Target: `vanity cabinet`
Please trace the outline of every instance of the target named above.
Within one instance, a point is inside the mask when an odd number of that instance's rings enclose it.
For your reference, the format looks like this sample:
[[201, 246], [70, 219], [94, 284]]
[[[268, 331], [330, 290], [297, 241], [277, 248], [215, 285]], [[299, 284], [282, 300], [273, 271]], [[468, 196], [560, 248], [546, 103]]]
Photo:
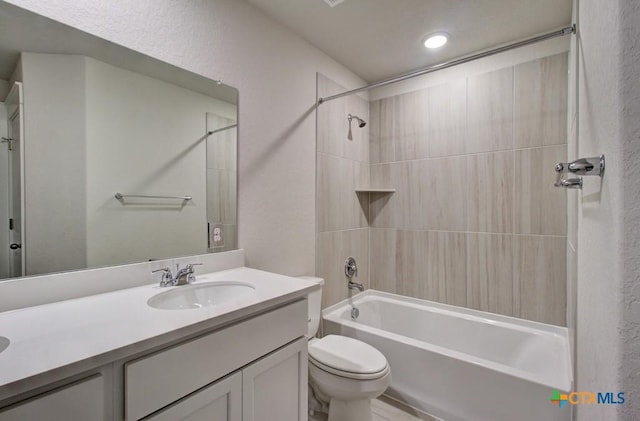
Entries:
[[267, 355], [281, 347], [301, 337], [307, 330], [307, 315], [306, 299], [276, 309], [216, 331], [142, 357], [126, 363], [124, 368], [125, 408], [125, 419], [128, 421], [141, 419], [191, 394], [234, 371], [242, 368]]
[[307, 407], [307, 341], [303, 338], [278, 350], [240, 370], [186, 397], [164, 409], [144, 419], [146, 421], [306, 421]]
[[242, 386], [243, 421], [271, 421], [276, 420], [307, 421], [308, 415], [307, 406], [308, 402], [307, 398], [308, 388], [307, 384], [308, 370], [307, 362], [308, 358], [308, 343], [305, 337], [255, 362], [242, 370]]
[[108, 421], [110, 413], [105, 393], [108, 389], [103, 376], [98, 374], [88, 378], [37, 396], [4, 409], [0, 409], [0, 420], [5, 421], [50, 420], [83, 420]]
[[174, 339], [171, 346], [159, 344], [145, 351], [138, 347], [135, 353], [97, 369], [76, 375], [65, 383], [65, 379], [57, 379], [50, 391], [48, 386], [11, 398], [10, 405], [0, 409], [0, 421], [42, 420], [47, 421], [69, 420], [78, 421], [181, 421], [307, 421], [307, 342], [304, 336], [307, 330], [307, 300], [303, 299], [275, 308], [267, 308], [253, 316], [237, 322], [231, 319], [222, 327], [213, 330], [202, 327], [203, 334], [189, 339]]

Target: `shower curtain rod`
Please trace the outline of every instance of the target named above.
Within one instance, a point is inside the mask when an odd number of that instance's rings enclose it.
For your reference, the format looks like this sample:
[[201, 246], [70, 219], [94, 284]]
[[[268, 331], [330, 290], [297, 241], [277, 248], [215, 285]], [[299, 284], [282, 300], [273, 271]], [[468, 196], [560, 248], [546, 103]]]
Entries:
[[237, 127], [237, 123], [222, 128], [210, 131], [207, 132], [207, 136], [220, 132], [233, 128]]
[[435, 65], [387, 79], [359, 88], [347, 91], [327, 97], [322, 97], [318, 99], [318, 105], [322, 103], [364, 91], [384, 86], [409, 79], [462, 64], [479, 59], [487, 57], [503, 52], [546, 40], [561, 36], [573, 34], [576, 30], [575, 25], [514, 43], [472, 55], [463, 57]]

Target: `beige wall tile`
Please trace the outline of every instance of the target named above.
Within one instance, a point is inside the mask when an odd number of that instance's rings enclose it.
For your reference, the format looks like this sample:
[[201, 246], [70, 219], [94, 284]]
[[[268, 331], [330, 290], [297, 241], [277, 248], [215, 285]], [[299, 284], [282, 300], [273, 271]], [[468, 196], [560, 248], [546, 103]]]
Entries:
[[217, 222], [221, 222], [224, 224], [235, 225], [237, 217], [236, 205], [237, 185], [237, 175], [235, 171], [223, 170], [207, 169], [207, 217], [208, 221]]
[[364, 283], [367, 289], [369, 276], [368, 270], [369, 264], [368, 258], [369, 228], [352, 230], [318, 233], [316, 244], [316, 275], [325, 280], [322, 300], [323, 308], [336, 303], [348, 297], [348, 279], [344, 273], [344, 262], [350, 256], [355, 257], [358, 267], [358, 277], [353, 279], [357, 282]]
[[[369, 125], [359, 129], [353, 121], [351, 125], [352, 140], [348, 138], [349, 132], [349, 123], [347, 117], [349, 113], [357, 115], [369, 123], [369, 107], [368, 102], [355, 95], [330, 101], [319, 105], [316, 112], [317, 121], [316, 132], [318, 152], [351, 159], [367, 163], [369, 159]], [[321, 97], [347, 90], [322, 75], [318, 74], [318, 91]]]
[[401, 295], [444, 302], [446, 299], [446, 292], [443, 283], [442, 285], [435, 279], [430, 279], [428, 275], [429, 263], [429, 249], [428, 232], [424, 231], [419, 231], [397, 230], [396, 258], [396, 273], [397, 293]]
[[485, 154], [471, 155], [467, 157], [466, 191], [468, 199], [467, 206], [467, 231], [484, 232], [503, 233], [512, 232], [513, 224], [514, 153], [510, 151]]
[[394, 98], [386, 98], [370, 103], [370, 128], [369, 132], [370, 140], [370, 164], [390, 162], [395, 160], [395, 149], [393, 135], [394, 113]]
[[400, 193], [397, 198], [401, 222], [401, 227], [405, 229], [422, 230], [427, 228], [429, 223], [429, 215], [433, 208], [430, 196], [434, 190], [431, 183], [428, 181], [427, 170], [430, 160], [418, 160], [392, 164], [392, 170], [394, 178], [394, 183], [398, 186], [396, 193]]
[[398, 294], [456, 305], [465, 306], [467, 301], [466, 282], [466, 238], [464, 233], [425, 231], [398, 230], [396, 234], [397, 243], [395, 260], [396, 274], [396, 290]]
[[[452, 305], [467, 306], [466, 258], [467, 252], [466, 235], [462, 233], [431, 231], [428, 232], [429, 244], [429, 252], [427, 278], [427, 282], [432, 285], [438, 285], [438, 300]], [[444, 290], [445, 295], [443, 300], [442, 293]]]
[[463, 154], [465, 152], [466, 114], [467, 97], [466, 92], [466, 78], [445, 84], [432, 87], [427, 89], [428, 111], [428, 125], [427, 136], [425, 140], [428, 144], [429, 157], [439, 157]]
[[368, 184], [369, 173], [368, 164], [319, 153], [317, 168], [317, 224], [319, 232], [349, 229], [368, 227], [366, 215], [367, 206], [361, 204], [362, 198], [355, 193], [356, 188]]
[[515, 71], [515, 148], [551, 145], [566, 143], [567, 135], [567, 106], [568, 72], [567, 53], [561, 54], [517, 65]]
[[399, 161], [411, 159], [426, 158], [429, 154], [427, 141], [428, 125], [428, 101], [427, 90], [420, 90], [394, 97], [394, 125], [393, 129], [395, 144], [395, 159]]
[[336, 137], [339, 145], [343, 148], [340, 156], [342, 156], [363, 162], [369, 163], [369, 154], [370, 140], [369, 135], [371, 127], [371, 123], [369, 106], [369, 102], [356, 95], [347, 96], [347, 114], [357, 115], [367, 123], [365, 127], [359, 128], [357, 120], [352, 120], [351, 125], [351, 140], [348, 136], [348, 130], [349, 126], [346, 114], [343, 118], [345, 122], [345, 127], [347, 131], [347, 142], [340, 142], [338, 137]]
[[566, 145], [556, 146], [515, 151], [514, 234], [567, 235], [567, 194], [565, 189], [557, 188], [553, 185], [556, 179], [554, 167], [557, 162], [566, 162]]
[[371, 195], [369, 219], [372, 227], [385, 228], [424, 229], [428, 223], [427, 213], [430, 208], [428, 198], [430, 183], [420, 181], [424, 179], [426, 161], [420, 160], [370, 166], [371, 172], [371, 181], [375, 186], [395, 188], [396, 192], [392, 194], [375, 194]]
[[468, 233], [467, 238], [467, 303], [470, 308], [513, 316], [513, 279], [513, 264], [512, 235], [473, 233]]
[[369, 222], [371, 227], [382, 228], [389, 227], [398, 228], [402, 226], [400, 211], [400, 204], [403, 202], [402, 197], [407, 194], [406, 190], [400, 188], [394, 183], [398, 183], [397, 170], [398, 164], [379, 164], [370, 166], [370, 181], [371, 185], [379, 188], [394, 188], [398, 191], [392, 194], [376, 194], [370, 195], [369, 214]]
[[474, 76], [468, 77], [468, 106], [466, 148], [467, 153], [487, 152], [511, 149], [513, 145], [513, 67]]
[[419, 184], [421, 195], [417, 201], [419, 205], [425, 207], [422, 211], [427, 219], [426, 228], [432, 230], [464, 231], [466, 226], [467, 190], [466, 192], [467, 177], [466, 156], [458, 156], [420, 161], [419, 178], [411, 178], [411, 182]]
[[397, 229], [383, 229], [371, 228], [370, 233], [370, 282], [371, 288], [392, 293], [397, 293], [396, 282], [397, 278], [396, 269], [396, 265]]
[[[237, 128], [233, 128], [206, 136], [207, 169], [214, 169], [235, 171], [237, 166]], [[207, 113], [207, 131], [211, 131], [233, 125], [237, 122], [231, 119], [225, 118], [212, 113]]]
[[567, 283], [566, 260], [566, 237], [532, 236], [513, 236], [515, 264], [514, 268], [515, 282], [519, 285], [520, 309], [520, 317], [531, 320], [564, 326], [566, 325], [566, 287]]

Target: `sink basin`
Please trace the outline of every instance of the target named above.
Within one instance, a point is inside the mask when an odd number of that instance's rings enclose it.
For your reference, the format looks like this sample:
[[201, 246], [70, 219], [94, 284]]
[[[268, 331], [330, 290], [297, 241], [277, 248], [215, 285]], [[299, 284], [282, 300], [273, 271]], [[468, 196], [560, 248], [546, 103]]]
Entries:
[[8, 338], [0, 336], [0, 353], [6, 349], [9, 346], [10, 342]]
[[254, 291], [255, 287], [248, 283], [242, 282], [231, 281], [227, 282], [212, 282], [200, 284], [176, 287], [168, 291], [156, 295], [150, 298], [146, 303], [153, 308], [168, 310], [194, 309], [227, 303], [241, 297]]

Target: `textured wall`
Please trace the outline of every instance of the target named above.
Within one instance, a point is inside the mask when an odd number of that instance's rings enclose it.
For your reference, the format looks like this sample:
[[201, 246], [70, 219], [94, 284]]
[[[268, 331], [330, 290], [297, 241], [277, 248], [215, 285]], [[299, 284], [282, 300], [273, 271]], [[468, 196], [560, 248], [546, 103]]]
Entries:
[[207, 77], [218, 79], [238, 88], [240, 93], [239, 118], [239, 246], [246, 249], [247, 264], [253, 267], [289, 274], [313, 274], [315, 267], [315, 173], [315, 131], [314, 110], [316, 72], [320, 71], [347, 87], [360, 86], [363, 81], [317, 49], [266, 17], [242, 0], [143, 0], [134, 2], [127, 0], [10, 0], [14, 4]]
[[640, 86], [640, 53], [639, 38], [640, 4], [634, 0], [619, 0], [608, 2], [593, 0], [579, 0], [578, 5], [579, 62], [578, 71], [578, 154], [582, 156], [606, 154], [607, 166], [603, 180], [586, 178], [578, 208], [578, 222], [577, 359], [577, 390], [625, 391], [626, 405], [577, 406], [577, 420], [636, 420], [640, 411], [640, 181]]
[[623, 53], [621, 62], [622, 122], [622, 146], [624, 151], [622, 163], [625, 172], [622, 181], [624, 197], [623, 219], [624, 223], [623, 238], [623, 248], [622, 319], [621, 327], [622, 335], [622, 381], [621, 388], [627, 392], [631, 399], [628, 405], [620, 408], [621, 419], [637, 418], [640, 413], [640, 81], [640, 2], [633, 0], [626, 0], [621, 3], [620, 17], [623, 35], [621, 42]]
[[372, 196], [369, 219], [371, 225], [370, 280], [372, 288], [457, 305], [561, 325], [566, 324], [566, 193], [553, 187], [555, 163], [566, 159], [567, 77], [567, 54], [563, 53], [480, 74], [454, 79], [449, 82], [371, 102], [371, 186], [398, 189], [393, 195]]
[[[368, 102], [358, 96], [353, 95], [321, 104], [317, 111], [317, 223], [316, 246], [316, 275], [325, 279], [325, 285], [323, 291], [323, 307], [333, 304], [348, 296], [347, 284], [348, 280], [344, 273], [344, 262], [350, 256], [354, 257], [358, 265], [358, 278], [353, 281], [364, 283], [368, 288], [369, 248], [369, 231], [367, 218], [368, 200], [368, 193], [356, 193], [355, 189], [369, 186], [369, 126], [370, 122]], [[324, 97], [344, 91], [344, 88], [322, 75], [318, 73], [318, 97]], [[369, 124], [360, 129], [354, 119], [351, 125], [351, 140], [349, 136], [348, 114], [357, 115]]]

